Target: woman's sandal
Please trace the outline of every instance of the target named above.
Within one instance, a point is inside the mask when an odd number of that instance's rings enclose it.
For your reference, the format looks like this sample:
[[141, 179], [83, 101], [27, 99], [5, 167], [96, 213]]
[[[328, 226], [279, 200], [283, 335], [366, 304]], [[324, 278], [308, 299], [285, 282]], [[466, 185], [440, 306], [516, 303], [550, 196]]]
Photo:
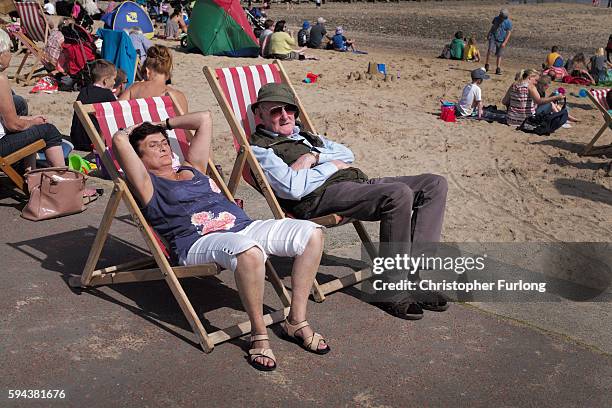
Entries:
[[297, 331], [309, 325], [309, 324], [306, 320], [294, 325], [292, 324], [286, 319], [282, 327], [286, 339], [294, 343], [299, 345], [304, 349], [310, 352], [320, 355], [327, 354], [331, 349], [328, 344], [325, 349], [319, 349], [319, 346], [324, 339], [320, 334], [315, 332], [313, 335], [306, 338], [302, 338], [294, 335]]
[[[249, 355], [249, 362], [251, 366], [260, 371], [272, 371], [276, 369], [276, 359], [271, 349], [269, 348], [251, 348], [248, 353]], [[250, 339], [251, 345], [256, 341], [260, 341], [269, 340], [268, 334], [258, 334], [256, 335], [251, 335]], [[259, 363], [256, 359], [260, 357], [264, 357], [269, 359], [273, 361], [275, 365], [270, 366]]]

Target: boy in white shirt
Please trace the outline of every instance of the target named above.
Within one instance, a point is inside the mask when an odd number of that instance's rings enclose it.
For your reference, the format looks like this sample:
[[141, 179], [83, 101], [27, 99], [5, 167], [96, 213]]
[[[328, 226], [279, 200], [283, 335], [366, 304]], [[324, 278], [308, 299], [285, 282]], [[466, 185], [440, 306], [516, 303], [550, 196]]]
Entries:
[[[472, 70], [471, 75], [472, 82], [464, 87], [461, 98], [457, 106], [457, 110], [458, 114], [464, 117], [473, 116], [477, 113], [477, 117], [481, 119], [483, 115], [483, 111], [482, 92], [480, 86], [483, 81], [490, 78], [482, 68]], [[476, 112], [473, 110], [477, 109]]]

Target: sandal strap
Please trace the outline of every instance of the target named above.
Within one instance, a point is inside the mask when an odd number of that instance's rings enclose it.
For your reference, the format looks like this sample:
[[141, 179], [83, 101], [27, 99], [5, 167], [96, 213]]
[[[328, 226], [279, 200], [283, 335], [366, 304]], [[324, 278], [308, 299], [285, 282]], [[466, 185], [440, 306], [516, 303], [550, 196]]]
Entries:
[[257, 358], [260, 357], [265, 357], [270, 359], [275, 363], [276, 363], [276, 359], [271, 349], [269, 348], [253, 348], [255, 349], [250, 349], [248, 353], [251, 360], [252, 361]]
[[285, 322], [285, 327], [288, 335], [294, 337], [295, 337], [295, 333], [299, 330], [307, 326], [309, 326], [309, 323], [305, 320], [301, 322], [294, 325], [290, 323], [288, 319], [286, 319]]
[[250, 342], [252, 343], [256, 341], [260, 341], [269, 340], [269, 338], [267, 334], [255, 334], [250, 336]]
[[324, 340], [323, 336], [318, 333], [315, 332], [313, 335], [305, 339], [303, 343], [305, 347], [313, 351], [318, 351], [319, 347], [321, 341], [325, 341]]

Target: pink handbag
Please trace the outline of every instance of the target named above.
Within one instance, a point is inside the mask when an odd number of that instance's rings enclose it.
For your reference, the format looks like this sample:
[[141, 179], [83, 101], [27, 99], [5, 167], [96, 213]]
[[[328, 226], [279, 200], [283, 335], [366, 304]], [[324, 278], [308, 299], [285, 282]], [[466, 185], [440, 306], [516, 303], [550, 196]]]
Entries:
[[25, 176], [30, 196], [27, 204], [21, 214], [23, 218], [35, 221], [53, 218], [81, 212], [86, 208], [83, 202], [83, 194], [86, 180], [84, 175], [79, 172], [71, 170], [66, 167], [52, 167], [50, 168], [38, 169], [26, 173]]

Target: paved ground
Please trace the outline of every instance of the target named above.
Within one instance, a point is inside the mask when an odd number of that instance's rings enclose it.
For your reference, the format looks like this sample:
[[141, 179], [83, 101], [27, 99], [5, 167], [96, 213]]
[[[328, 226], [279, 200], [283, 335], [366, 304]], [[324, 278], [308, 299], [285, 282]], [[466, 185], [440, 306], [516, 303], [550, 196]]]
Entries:
[[[361, 301], [355, 290], [337, 293], [321, 304], [310, 303], [310, 320], [327, 338], [334, 351], [326, 356], [314, 356], [278, 338], [278, 327], [273, 327], [272, 343], [280, 364], [276, 373], [258, 373], [244, 362], [246, 341], [240, 340], [218, 346], [211, 355], [203, 353], [193, 341], [189, 328], [164, 282], [120, 285], [82, 293], [73, 292], [66, 283], [67, 276], [81, 271], [108, 197], [108, 193], [82, 214], [34, 224], [19, 218], [19, 205], [6, 190], [0, 190], [0, 216], [3, 221], [0, 257], [3, 261], [0, 304], [0, 406], [48, 407], [287, 406], [421, 407], [426, 406], [507, 407], [542, 406], [609, 407], [612, 396], [612, 368], [609, 339], [611, 325], [608, 304], [595, 303], [530, 305], [527, 317], [519, 306], [490, 306], [491, 313], [470, 305], [454, 305], [445, 313], [428, 313], [421, 322], [408, 322], [395, 319]], [[208, 329], [224, 320], [240, 321], [243, 317], [230, 274], [224, 273], [217, 278], [183, 280], [183, 285], [200, 315], [208, 311]], [[130, 260], [144, 245], [126, 217], [119, 218], [111, 231], [114, 237], [105, 250], [103, 262]], [[63, 389], [66, 395], [64, 400], [8, 400], [9, 389]], [[344, 242], [352, 232], [347, 228], [332, 232], [329, 241]], [[322, 272], [338, 273], [333, 257], [327, 258]], [[279, 307], [270, 289], [265, 302], [271, 307]]]

